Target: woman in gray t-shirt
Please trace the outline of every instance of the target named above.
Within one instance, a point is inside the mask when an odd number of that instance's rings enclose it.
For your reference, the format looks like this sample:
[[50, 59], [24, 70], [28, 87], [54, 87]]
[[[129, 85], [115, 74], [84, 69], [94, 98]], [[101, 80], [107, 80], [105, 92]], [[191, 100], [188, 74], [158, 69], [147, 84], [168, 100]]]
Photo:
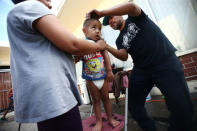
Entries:
[[80, 114], [77, 105], [81, 105], [81, 101], [79, 93], [77, 89], [75, 72], [75, 68], [71, 54], [77, 55], [81, 55], [106, 49], [106, 43], [102, 40], [98, 41], [97, 44], [92, 43], [82, 39], [76, 38], [61, 25], [57, 18], [53, 15], [49, 9], [51, 8], [49, 0], [12, 0], [16, 5], [9, 13], [7, 19], [7, 27], [11, 53], [10, 55], [11, 59], [11, 69], [12, 83], [14, 95], [15, 119], [18, 122], [37, 122], [39, 131], [43, 130], [48, 131], [61, 128], [62, 131], [69, 130], [82, 130]]

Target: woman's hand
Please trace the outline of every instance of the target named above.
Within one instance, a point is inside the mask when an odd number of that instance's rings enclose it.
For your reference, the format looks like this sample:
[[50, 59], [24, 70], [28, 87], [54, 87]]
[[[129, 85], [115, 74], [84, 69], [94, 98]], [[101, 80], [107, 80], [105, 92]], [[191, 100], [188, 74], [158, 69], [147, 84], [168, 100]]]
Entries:
[[101, 48], [101, 50], [106, 50], [107, 49], [107, 45], [105, 41], [103, 40], [105, 39], [101, 39], [99, 40], [95, 43], [99, 44], [99, 45]]

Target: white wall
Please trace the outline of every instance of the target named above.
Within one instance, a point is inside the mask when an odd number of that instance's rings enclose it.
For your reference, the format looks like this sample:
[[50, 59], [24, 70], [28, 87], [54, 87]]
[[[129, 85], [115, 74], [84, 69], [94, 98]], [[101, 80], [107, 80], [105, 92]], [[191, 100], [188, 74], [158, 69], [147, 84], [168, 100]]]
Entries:
[[140, 6], [149, 17], [157, 24], [172, 43], [178, 50], [178, 51], [182, 51], [189, 50], [195, 48], [197, 48], [197, 36], [196, 38], [197, 30], [197, 1], [195, 0], [134, 0], [135, 3]]

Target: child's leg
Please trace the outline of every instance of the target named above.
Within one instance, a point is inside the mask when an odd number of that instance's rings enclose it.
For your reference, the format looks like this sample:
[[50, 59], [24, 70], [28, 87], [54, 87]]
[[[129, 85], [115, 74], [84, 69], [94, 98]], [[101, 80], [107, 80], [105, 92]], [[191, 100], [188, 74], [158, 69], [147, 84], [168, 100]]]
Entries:
[[104, 106], [108, 119], [109, 123], [114, 127], [117, 126], [120, 122], [115, 120], [115, 119], [112, 118], [112, 108], [111, 101], [110, 101], [108, 92], [109, 90], [109, 84], [106, 79], [101, 90], [101, 98], [103, 102]]
[[93, 128], [93, 131], [101, 131], [102, 125], [101, 111], [100, 104], [100, 92], [98, 88], [96, 87], [92, 81], [86, 80], [86, 83], [90, 92], [92, 100], [94, 112], [96, 117], [96, 124]]

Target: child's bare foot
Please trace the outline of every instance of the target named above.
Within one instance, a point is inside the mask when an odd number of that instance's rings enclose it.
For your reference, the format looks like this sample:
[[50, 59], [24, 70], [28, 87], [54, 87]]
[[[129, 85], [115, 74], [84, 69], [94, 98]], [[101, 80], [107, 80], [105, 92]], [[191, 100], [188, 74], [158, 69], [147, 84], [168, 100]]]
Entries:
[[110, 120], [109, 121], [110, 125], [113, 127], [115, 127], [120, 124], [120, 121], [114, 120], [116, 119], [112, 119]]
[[101, 131], [102, 127], [102, 122], [101, 121], [97, 121], [96, 124], [92, 129], [92, 131]]

